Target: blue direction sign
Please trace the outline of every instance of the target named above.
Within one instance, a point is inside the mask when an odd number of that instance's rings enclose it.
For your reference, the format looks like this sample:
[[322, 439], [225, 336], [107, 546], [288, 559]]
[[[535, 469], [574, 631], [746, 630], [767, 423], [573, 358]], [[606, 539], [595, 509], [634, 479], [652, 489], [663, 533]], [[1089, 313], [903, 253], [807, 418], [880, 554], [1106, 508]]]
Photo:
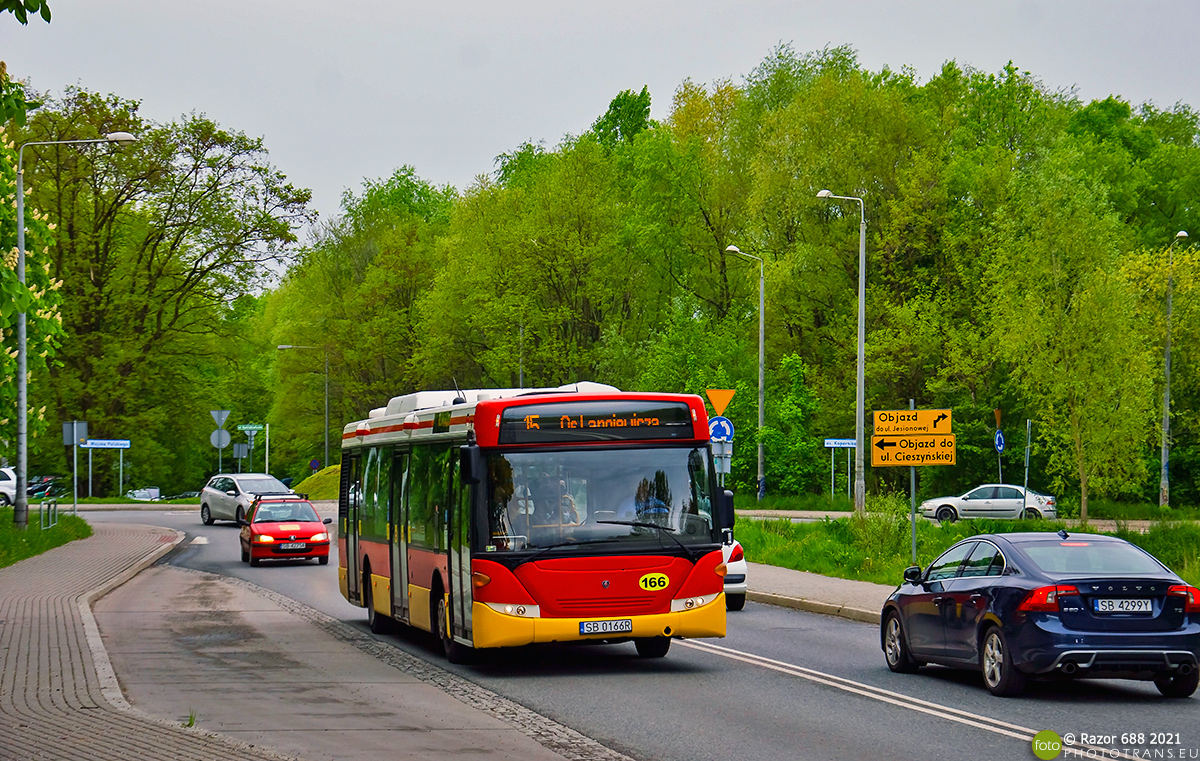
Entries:
[[728, 418], [721, 416], [717, 416], [709, 419], [710, 440], [719, 440], [732, 441], [734, 437], [734, 427], [732, 423]]
[[120, 449], [130, 448], [131, 444], [130, 440], [103, 440], [87, 439], [86, 442], [80, 445], [85, 448]]
[[995, 435], [995, 448], [998, 453], [1002, 453], [1004, 451], [1005, 443], [1005, 439], [1002, 432], [997, 428]]
[[824, 440], [824, 446], [827, 448], [855, 448], [857, 443], [856, 439], [846, 439], [828, 438]]

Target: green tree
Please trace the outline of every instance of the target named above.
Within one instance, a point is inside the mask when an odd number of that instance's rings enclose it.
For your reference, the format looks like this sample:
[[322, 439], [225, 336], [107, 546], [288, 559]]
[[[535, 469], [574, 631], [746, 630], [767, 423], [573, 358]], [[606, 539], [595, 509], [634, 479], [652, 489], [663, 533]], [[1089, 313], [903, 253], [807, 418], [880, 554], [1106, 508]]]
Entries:
[[[262, 142], [222, 128], [202, 116], [190, 115], [175, 123], [158, 125], [141, 118], [135, 102], [73, 89], [31, 118], [23, 139], [60, 140], [93, 138], [104, 132], [124, 130], [141, 136], [136, 147], [118, 151], [49, 146], [26, 166], [35, 204], [48, 210], [60, 233], [50, 252], [50, 277], [63, 282], [63, 319], [67, 337], [51, 375], [31, 389], [31, 398], [51, 399], [58, 419], [87, 419], [94, 436], [137, 439], [130, 463], [132, 477], [167, 489], [201, 480], [209, 450], [207, 410], [225, 405], [209, 396], [214, 386], [204, 382], [220, 371], [235, 373], [246, 358], [231, 338], [230, 304], [269, 281], [271, 268], [288, 263], [297, 227], [308, 220], [308, 191], [294, 188], [268, 162]], [[62, 447], [48, 444], [30, 452], [34, 467], [62, 472]]]
[[[23, 84], [9, 80], [4, 65], [0, 62], [0, 211], [0, 246], [4, 266], [0, 268], [0, 342], [6, 347], [15, 347], [17, 314], [26, 313], [27, 372], [35, 379], [45, 378], [64, 335], [61, 325], [61, 281], [50, 274], [49, 248], [54, 239], [54, 225], [36, 205], [27, 201], [24, 211], [25, 233], [25, 283], [21, 282], [18, 269], [16, 202], [16, 172], [18, 165], [18, 142], [23, 142], [19, 130], [26, 121], [27, 112], [41, 104], [28, 98]], [[16, 348], [7, 348], [0, 356], [0, 409], [7, 411], [0, 414], [0, 451], [10, 458], [15, 455], [17, 420], [8, 410], [16, 410]], [[30, 437], [35, 438], [47, 428], [46, 405], [33, 403], [27, 419]]]
[[1146, 336], [1135, 319], [1135, 293], [1119, 270], [1119, 257], [1127, 237], [1106, 202], [1104, 188], [1077, 180], [1078, 152], [1063, 147], [1040, 164], [1014, 175], [1013, 203], [999, 223], [992, 275], [996, 290], [992, 308], [997, 348], [1032, 401], [1042, 440], [1050, 451], [1050, 466], [1061, 478], [1072, 477], [1079, 483], [1082, 517], [1086, 519], [1089, 493], [1120, 494], [1144, 477], [1144, 460], [1138, 455], [1152, 422], [1152, 356]]

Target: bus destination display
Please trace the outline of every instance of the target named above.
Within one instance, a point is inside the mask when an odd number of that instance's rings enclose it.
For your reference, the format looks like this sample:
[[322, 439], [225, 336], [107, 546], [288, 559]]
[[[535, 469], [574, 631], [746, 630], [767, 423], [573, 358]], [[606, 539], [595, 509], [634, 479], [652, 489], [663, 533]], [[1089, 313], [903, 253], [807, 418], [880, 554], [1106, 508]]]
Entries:
[[646, 401], [593, 401], [527, 405], [505, 408], [500, 425], [499, 444], [547, 443], [571, 441], [608, 441], [674, 439], [689, 439], [694, 437], [690, 410], [686, 403]]

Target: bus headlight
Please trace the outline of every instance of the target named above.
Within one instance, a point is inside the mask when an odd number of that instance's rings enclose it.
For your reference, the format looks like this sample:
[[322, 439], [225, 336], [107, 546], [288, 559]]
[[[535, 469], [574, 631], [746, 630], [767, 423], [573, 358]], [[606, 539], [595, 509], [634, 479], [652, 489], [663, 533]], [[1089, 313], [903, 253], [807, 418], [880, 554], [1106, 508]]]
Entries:
[[671, 600], [671, 612], [683, 612], [699, 608], [711, 603], [716, 600], [718, 593]]
[[511, 603], [507, 604], [503, 603], [497, 603], [488, 602], [483, 603], [496, 612], [515, 617], [532, 618], [540, 618], [540, 606], [536, 605]]

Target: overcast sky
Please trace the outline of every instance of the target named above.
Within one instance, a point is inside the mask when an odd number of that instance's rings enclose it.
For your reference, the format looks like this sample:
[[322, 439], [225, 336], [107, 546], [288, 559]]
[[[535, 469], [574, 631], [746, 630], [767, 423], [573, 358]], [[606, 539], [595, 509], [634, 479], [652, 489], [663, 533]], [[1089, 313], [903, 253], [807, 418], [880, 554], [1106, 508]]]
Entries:
[[313, 189], [316, 209], [326, 218], [337, 213], [342, 191], [410, 164], [426, 180], [465, 189], [477, 175], [493, 171], [495, 157], [529, 139], [553, 146], [566, 134], [585, 131], [619, 90], [650, 87], [654, 118], [666, 117], [674, 90], [685, 79], [706, 83], [726, 78], [739, 82], [781, 41], [802, 53], [845, 43], [856, 49], [868, 69], [913, 67], [924, 82], [948, 60], [996, 73], [1010, 60], [1054, 89], [1073, 89], [1084, 101], [1117, 93], [1133, 103], [1200, 105], [1194, 41], [1200, 26], [1200, 3], [1189, 0], [1148, 2], [969, 0], [926, 2], [836, 0], [772, 2], [709, 0], [561, 2], [330, 0], [49, 0], [54, 19], [48, 25], [37, 18], [24, 28], [8, 17], [0, 18], [0, 55], [11, 75], [55, 93], [72, 84], [141, 101], [143, 115], [162, 122], [196, 110], [225, 126], [264, 138], [273, 162], [298, 185]]

